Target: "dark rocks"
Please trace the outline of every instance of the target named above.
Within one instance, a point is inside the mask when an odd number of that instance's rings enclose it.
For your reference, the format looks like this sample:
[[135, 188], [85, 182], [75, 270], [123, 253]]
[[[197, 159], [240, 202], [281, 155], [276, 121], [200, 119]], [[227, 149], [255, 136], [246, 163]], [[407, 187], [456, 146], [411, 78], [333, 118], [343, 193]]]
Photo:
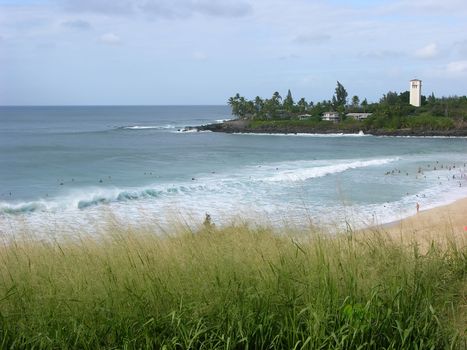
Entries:
[[310, 126], [304, 125], [286, 125], [282, 122], [279, 124], [275, 125], [274, 122], [261, 124], [251, 128], [250, 122], [245, 120], [233, 120], [220, 123], [205, 125], [197, 127], [198, 130], [208, 130], [213, 132], [238, 133], [294, 134], [302, 133], [317, 134], [331, 134], [336, 133], [357, 134], [362, 130], [365, 134], [369, 134], [377, 136], [433, 136], [456, 137], [463, 137], [467, 136], [467, 128], [443, 130], [427, 130], [405, 129], [366, 129], [359, 126], [351, 126], [339, 127], [339, 123], [332, 126], [327, 124]]

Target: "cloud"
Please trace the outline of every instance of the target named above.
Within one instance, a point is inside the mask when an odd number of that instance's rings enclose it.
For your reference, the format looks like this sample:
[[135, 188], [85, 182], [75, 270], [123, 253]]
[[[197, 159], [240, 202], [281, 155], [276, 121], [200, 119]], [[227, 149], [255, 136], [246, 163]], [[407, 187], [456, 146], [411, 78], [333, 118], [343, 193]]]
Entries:
[[467, 58], [467, 40], [463, 40], [455, 43], [454, 43], [453, 47], [462, 57], [463, 58]]
[[377, 51], [363, 52], [358, 55], [362, 58], [376, 59], [378, 60], [387, 59], [391, 59], [400, 58], [405, 56], [402, 52], [389, 50], [381, 50]]
[[426, 59], [434, 58], [435, 57], [439, 55], [439, 51], [438, 47], [436, 43], [431, 43], [419, 49], [415, 52], [415, 56], [419, 58]]
[[448, 63], [446, 67], [446, 71], [449, 73], [458, 74], [462, 74], [467, 73], [467, 60], [463, 60], [459, 61], [456, 61]]
[[61, 23], [62, 26], [65, 27], [73, 29], [83, 30], [87, 30], [91, 28], [91, 24], [89, 22], [82, 20], [69, 20]]
[[327, 34], [303, 34], [296, 36], [293, 41], [299, 44], [310, 45], [320, 44], [328, 41], [331, 40], [331, 36]]
[[127, 0], [65, 0], [63, 3], [64, 8], [69, 11], [74, 12], [88, 12], [92, 13], [113, 14], [123, 14], [133, 12], [134, 6], [131, 1]]
[[247, 3], [240, 1], [223, 1], [201, 0], [193, 1], [191, 5], [194, 11], [204, 14], [217, 17], [241, 17], [249, 14], [252, 10], [251, 6]]
[[104, 44], [111, 45], [117, 45], [121, 43], [121, 40], [119, 36], [113, 33], [105, 33], [107, 34], [103, 34], [99, 39], [100, 42]]
[[201, 51], [195, 51], [192, 56], [194, 60], [199, 61], [206, 61], [208, 58], [207, 54]]
[[380, 8], [383, 12], [396, 13], [409, 13], [415, 16], [425, 15], [432, 16], [438, 16], [442, 14], [455, 15], [461, 15], [467, 13], [467, 3], [463, 0], [445, 0], [441, 1], [437, 0], [399, 0], [383, 3]]
[[75, 12], [87, 12], [104, 14], [109, 15], [129, 15], [137, 13], [164, 18], [180, 18], [187, 17], [198, 14], [215, 17], [233, 18], [244, 16], [252, 12], [252, 8], [250, 4], [242, 0], [144, 0], [137, 0], [133, 1], [127, 0], [65, 0], [64, 6], [68, 11]]
[[287, 54], [279, 56], [278, 59], [281, 60], [289, 60], [296, 59], [300, 57], [299, 55], [292, 53], [291, 54]]

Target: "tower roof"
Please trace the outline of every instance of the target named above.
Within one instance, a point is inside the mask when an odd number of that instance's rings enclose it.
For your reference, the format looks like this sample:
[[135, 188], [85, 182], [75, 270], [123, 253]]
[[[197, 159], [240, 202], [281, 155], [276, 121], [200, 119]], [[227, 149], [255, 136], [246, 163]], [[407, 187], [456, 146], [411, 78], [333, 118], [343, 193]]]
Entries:
[[417, 81], [421, 82], [421, 80], [419, 79], [413, 79], [409, 81], [413, 82], [411, 81]]

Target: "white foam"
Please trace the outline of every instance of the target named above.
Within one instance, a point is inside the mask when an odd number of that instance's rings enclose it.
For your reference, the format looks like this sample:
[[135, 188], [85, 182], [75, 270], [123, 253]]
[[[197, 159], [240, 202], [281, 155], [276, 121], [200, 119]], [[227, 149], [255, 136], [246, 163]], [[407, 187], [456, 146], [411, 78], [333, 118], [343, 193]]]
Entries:
[[[185, 181], [157, 183], [143, 187], [113, 188], [90, 187], [70, 192], [63, 196], [35, 202], [16, 203], [11, 209], [19, 209], [18, 215], [0, 214], [0, 230], [16, 228], [26, 223], [29, 227], [49, 232], [58, 221], [66, 228], [77, 231], [104, 224], [110, 217], [123, 225], [143, 225], [152, 222], [164, 225], [176, 217], [194, 224], [201, 222], [206, 212], [210, 213], [217, 224], [226, 224], [236, 216], [256, 223], [260, 219], [264, 222], [279, 226], [286, 221], [299, 225], [305, 225], [304, 218], [312, 217], [315, 223], [325, 225], [331, 220], [330, 224], [340, 228], [347, 221], [351, 220], [354, 227], [394, 221], [414, 213], [415, 202], [419, 202], [422, 209], [445, 204], [467, 196], [467, 185], [464, 179], [462, 188], [456, 188], [456, 181], [448, 181], [447, 177], [454, 173], [446, 171], [426, 172], [428, 188], [414, 194], [405, 196], [389, 203], [369, 203], [346, 206], [342, 203], [328, 201], [303, 195], [302, 199], [295, 182], [336, 174], [352, 169], [383, 166], [401, 160], [395, 157], [372, 159], [350, 159], [302, 160], [253, 165], [214, 174], [195, 174], [196, 181], [189, 179]], [[406, 181], [405, 177], [378, 177], [383, 180]], [[444, 177], [443, 185], [438, 185], [437, 176]], [[1, 202], [0, 207], [13, 204]], [[456, 172], [465, 170], [456, 168]], [[328, 192], [334, 189], [328, 188]]]
[[429, 136], [424, 136], [406, 135], [378, 135], [374, 137], [385, 138], [413, 138], [432, 139], [462, 139], [467, 138], [467, 136], [443, 136], [439, 135]]
[[233, 133], [233, 135], [240, 135], [263, 136], [276, 136], [285, 137], [283, 136], [290, 137], [321, 137], [325, 138], [346, 137], [361, 137], [374, 136], [370, 134], [365, 134], [362, 132], [357, 133]]
[[175, 127], [176, 126], [169, 124], [165, 124], [167, 125], [140, 125], [128, 126], [122, 127], [122, 129], [127, 130], [141, 130], [154, 129], [161, 130], [170, 129], [174, 129]]
[[223, 123], [228, 121], [235, 120], [234, 118], [230, 118], [226, 119], [218, 119], [214, 121], [217, 123]]
[[275, 175], [265, 178], [269, 181], [303, 181], [308, 179], [322, 177], [328, 175], [339, 173], [352, 169], [361, 168], [371, 166], [377, 166], [387, 164], [399, 160], [399, 158], [381, 158], [383, 159], [360, 160], [352, 161], [338, 160], [334, 160], [335, 164], [322, 166], [304, 167], [296, 167], [291, 169], [281, 170], [280, 165], [277, 166], [277, 170]]
[[206, 133], [213, 132], [210, 130], [200, 130], [196, 128], [182, 128], [180, 129], [172, 132], [177, 133]]

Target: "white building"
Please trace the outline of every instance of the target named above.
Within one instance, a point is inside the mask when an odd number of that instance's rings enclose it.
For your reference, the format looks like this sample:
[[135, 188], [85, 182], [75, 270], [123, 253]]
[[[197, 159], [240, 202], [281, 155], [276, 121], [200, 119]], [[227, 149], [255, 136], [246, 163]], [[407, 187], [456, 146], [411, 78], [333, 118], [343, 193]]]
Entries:
[[335, 112], [325, 112], [323, 115], [322, 120], [335, 122], [339, 122], [340, 118], [339, 113]]
[[410, 104], [414, 106], [419, 107], [421, 106], [421, 91], [422, 81], [417, 79], [414, 79], [410, 81]]
[[371, 113], [347, 113], [346, 116], [352, 118], [356, 120], [363, 120], [367, 118], [373, 114]]

